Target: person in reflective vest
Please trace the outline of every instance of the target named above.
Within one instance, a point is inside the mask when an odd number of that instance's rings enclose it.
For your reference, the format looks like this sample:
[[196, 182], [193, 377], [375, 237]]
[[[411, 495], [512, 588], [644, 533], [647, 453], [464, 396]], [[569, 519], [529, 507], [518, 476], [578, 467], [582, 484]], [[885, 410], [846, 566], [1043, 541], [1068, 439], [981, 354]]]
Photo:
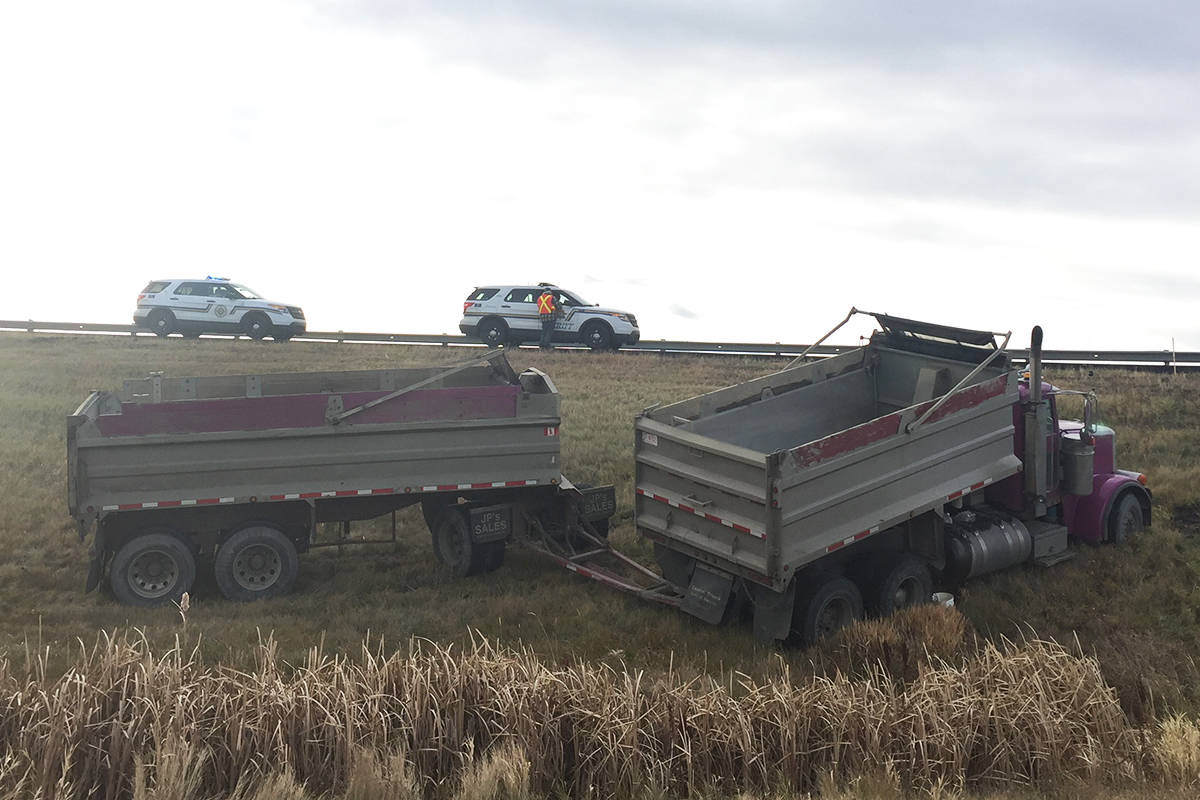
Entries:
[[553, 291], [547, 288], [537, 297], [537, 307], [542, 328], [540, 344], [542, 350], [553, 350], [552, 338], [557, 309], [557, 305]]

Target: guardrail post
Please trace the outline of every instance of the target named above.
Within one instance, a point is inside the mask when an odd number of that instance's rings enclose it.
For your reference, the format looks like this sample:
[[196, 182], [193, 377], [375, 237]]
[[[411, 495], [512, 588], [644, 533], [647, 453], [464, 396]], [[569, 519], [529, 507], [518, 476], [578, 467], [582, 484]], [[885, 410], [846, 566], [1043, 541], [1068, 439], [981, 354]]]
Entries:
[[341, 330], [338, 331], [337, 343], [340, 344], [344, 343], [344, 332]]

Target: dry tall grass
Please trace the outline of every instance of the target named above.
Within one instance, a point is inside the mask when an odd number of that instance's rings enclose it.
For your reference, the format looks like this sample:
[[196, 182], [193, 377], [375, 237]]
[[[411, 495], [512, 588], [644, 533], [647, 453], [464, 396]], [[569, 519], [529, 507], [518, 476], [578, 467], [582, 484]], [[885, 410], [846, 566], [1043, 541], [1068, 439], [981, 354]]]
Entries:
[[[672, 671], [654, 680], [639, 671], [586, 663], [549, 667], [529, 650], [511, 651], [479, 638], [464, 652], [429, 642], [413, 642], [407, 655], [384, 654], [382, 646], [364, 644], [357, 659], [325, 655], [314, 647], [298, 667], [282, 664], [270, 637], [258, 645], [253, 670], [202, 664], [197, 650], [180, 647], [156, 654], [143, 638], [118, 634], [81, 649], [73, 667], [56, 679], [45, 671], [45, 651], [28, 653], [24, 668], [0, 660], [0, 796], [135, 798], [263, 797], [266, 789], [294, 796], [397, 797], [525, 798], [553, 793], [599, 797], [644, 795], [649, 786], [667, 796], [825, 790], [884, 773], [902, 790], [941, 793], [983, 786], [1051, 786], [1066, 779], [1110, 783], [1149, 775], [1175, 785], [1195, 783], [1200, 772], [1200, 736], [1194, 723], [1175, 720], [1149, 735], [1131, 727], [1094, 661], [1041, 641], [984, 647], [958, 663], [928, 660], [905, 682], [879, 666], [858, 677], [777, 678], [758, 682], [742, 676], [685, 679]], [[951, 619], [955, 611], [928, 611]]]

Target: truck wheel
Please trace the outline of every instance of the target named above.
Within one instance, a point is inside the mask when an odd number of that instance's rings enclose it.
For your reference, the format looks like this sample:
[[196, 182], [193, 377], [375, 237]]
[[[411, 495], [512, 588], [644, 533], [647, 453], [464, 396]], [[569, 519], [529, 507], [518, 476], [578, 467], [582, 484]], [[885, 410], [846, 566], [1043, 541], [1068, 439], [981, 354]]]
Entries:
[[147, 319], [147, 325], [155, 334], [164, 338], [176, 330], [176, 321], [174, 315], [169, 311], [159, 309], [152, 312]]
[[804, 646], [810, 646], [862, 618], [863, 604], [861, 593], [855, 584], [847, 578], [834, 575], [818, 575], [806, 589], [798, 592], [792, 626], [793, 632]]
[[431, 528], [432, 540], [435, 557], [458, 577], [465, 577], [482, 573], [486, 565], [488, 546], [476, 544], [472, 539], [464, 514], [453, 508], [447, 508], [437, 518]]
[[595, 352], [611, 348], [613, 337], [613, 331], [606, 323], [598, 321], [588, 322], [581, 332], [582, 341]]
[[248, 602], [285, 593], [290, 590], [298, 574], [299, 564], [297, 551], [292, 541], [277, 529], [265, 524], [253, 524], [238, 530], [219, 546], [214, 559], [214, 574], [223, 596], [233, 601]]
[[918, 558], [907, 556], [892, 564], [883, 564], [881, 569], [875, 573], [877, 579], [872, 581], [867, 591], [867, 609], [874, 616], [885, 617], [900, 609], [930, 602], [932, 595], [932, 578], [927, 564]]
[[500, 319], [489, 319], [480, 323], [476, 330], [477, 335], [481, 342], [491, 348], [496, 348], [506, 346], [509, 340], [509, 331], [507, 325]]
[[114, 594], [122, 604], [146, 607], [157, 606], [176, 601], [192, 586], [196, 572], [195, 558], [191, 548], [185, 540], [172, 532], [156, 532], [137, 536], [120, 547], [113, 559], [110, 571], [110, 583]]
[[1141, 504], [1133, 493], [1125, 493], [1114, 505], [1110, 514], [1108, 524], [1108, 542], [1113, 543], [1120, 543], [1138, 534], [1144, 529], [1144, 525]]
[[265, 314], [255, 312], [245, 316], [242, 323], [245, 333], [251, 338], [255, 340], [261, 340], [271, 333], [272, 327], [270, 321]]

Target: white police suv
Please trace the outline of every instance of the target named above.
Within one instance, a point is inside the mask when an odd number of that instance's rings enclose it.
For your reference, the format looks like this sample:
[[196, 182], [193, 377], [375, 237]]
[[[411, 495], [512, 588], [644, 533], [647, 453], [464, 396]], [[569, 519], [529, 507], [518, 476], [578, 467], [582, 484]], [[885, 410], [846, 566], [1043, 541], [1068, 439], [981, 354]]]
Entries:
[[476, 337], [486, 344], [493, 346], [540, 341], [541, 323], [537, 307], [537, 299], [547, 288], [554, 292], [560, 313], [555, 322], [553, 342], [584, 343], [594, 350], [613, 349], [640, 341], [640, 331], [636, 318], [633, 314], [586, 303], [579, 295], [547, 283], [534, 285], [511, 285], [479, 287], [473, 290], [463, 304], [463, 317], [458, 326], [463, 334]]
[[175, 331], [193, 339], [203, 333], [245, 334], [255, 339], [270, 337], [282, 342], [306, 331], [304, 312], [297, 306], [269, 301], [243, 285], [221, 278], [208, 277], [202, 280], [152, 280], [139, 294], [133, 320], [135, 326], [148, 329], [160, 336], [168, 336]]

